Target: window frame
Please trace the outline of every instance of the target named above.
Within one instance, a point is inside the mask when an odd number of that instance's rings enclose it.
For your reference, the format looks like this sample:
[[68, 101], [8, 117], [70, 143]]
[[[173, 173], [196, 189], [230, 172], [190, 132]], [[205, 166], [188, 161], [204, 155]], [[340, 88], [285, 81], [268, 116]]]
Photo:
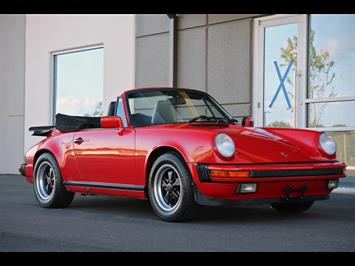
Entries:
[[117, 115], [118, 117], [118, 113], [117, 110], [118, 112], [119, 100], [121, 99], [123, 113], [124, 117], [122, 117], [120, 116], [122, 120], [124, 127], [124, 128], [128, 128], [129, 124], [128, 123], [126, 110], [124, 97], [122, 96], [118, 96], [116, 102], [115, 112], [114, 112], [116, 117]]
[[[345, 131], [353, 131], [355, 130], [355, 126], [343, 127], [309, 127], [308, 125], [308, 121], [309, 115], [307, 110], [308, 110], [308, 104], [319, 103], [340, 102], [355, 101], [355, 95], [353, 96], [343, 96], [329, 97], [313, 98], [309, 98], [308, 95], [309, 86], [308, 88], [309, 78], [309, 66], [308, 64], [309, 60], [308, 55], [309, 51], [309, 47], [308, 38], [310, 34], [311, 28], [311, 18], [312, 14], [308, 14], [307, 21], [308, 19], [307, 28], [307, 33], [306, 31], [307, 37], [307, 70], [306, 74], [307, 72], [306, 80], [307, 78], [306, 96], [304, 100], [304, 105], [306, 109], [305, 114], [306, 114], [305, 121], [306, 129], [308, 129], [320, 131], [328, 131], [332, 132]], [[336, 15], [340, 15], [342, 14], [338, 14]]]
[[59, 55], [63, 55], [73, 53], [88, 51], [98, 49], [103, 49], [104, 52], [104, 45], [103, 43], [99, 43], [97, 44], [87, 45], [83, 46], [79, 46], [74, 48], [70, 48], [58, 50], [51, 51], [50, 54], [51, 73], [50, 80], [50, 86], [51, 90], [50, 97], [51, 97], [50, 102], [50, 119], [53, 124], [55, 124], [56, 107], [57, 95], [57, 90], [56, 86], [57, 82], [57, 56]]
[[[125, 113], [127, 117], [127, 123], [130, 127], [135, 128], [142, 128], [155, 125], [163, 125], [168, 123], [159, 124], [155, 124], [140, 126], [134, 126], [131, 122], [131, 115], [132, 115], [130, 110], [129, 97], [130, 95], [140, 91], [144, 92], [145, 91], [155, 91], [153, 90], [160, 91], [188, 91], [202, 94], [206, 97], [214, 104], [217, 106], [217, 109], [220, 108], [222, 114], [225, 115], [225, 118], [232, 119], [232, 115], [228, 113], [226, 109], [224, 109], [222, 105], [217, 102], [212, 96], [207, 93], [206, 92], [192, 89], [176, 88], [176, 89], [160, 87], [156, 87], [158, 88], [147, 88], [149, 89], [143, 88], [145, 89], [132, 90], [125, 93], [123, 99], [124, 97], [125, 107], [124, 105], [125, 110]], [[186, 122], [178, 122], [174, 124], [176, 124], [189, 123], [185, 121]]]
[[264, 73], [264, 50], [265, 34], [264, 30], [266, 27], [282, 25], [292, 23], [298, 23], [298, 63], [295, 75], [295, 84], [298, 88], [295, 100], [296, 111], [295, 116], [295, 128], [306, 128], [306, 107], [303, 101], [306, 98], [307, 88], [306, 78], [307, 74], [307, 45], [308, 41], [307, 36], [307, 30], [308, 16], [304, 14], [279, 14], [255, 18], [253, 24], [253, 38], [252, 42], [253, 48], [252, 93], [252, 115], [255, 121], [255, 126], [264, 127]]
[[344, 131], [355, 131], [355, 126], [343, 127], [308, 127], [308, 104], [316, 103], [339, 102], [355, 101], [355, 96], [342, 96], [334, 97], [312, 98], [308, 98], [309, 68], [309, 35], [311, 27], [311, 14], [277, 14], [279, 15], [274, 15], [255, 18], [253, 24], [253, 38], [252, 42], [253, 48], [253, 59], [252, 98], [252, 115], [255, 121], [255, 125], [263, 127], [264, 120], [263, 115], [263, 105], [264, 87], [263, 83], [264, 67], [263, 61], [264, 51], [264, 41], [262, 32], [265, 27], [272, 25], [277, 25], [278, 22], [283, 23], [299, 21], [300, 30], [299, 31], [299, 50], [298, 52], [299, 68], [296, 74], [296, 81], [299, 87], [298, 96], [296, 100], [296, 128], [320, 131], [327, 131], [331, 132]]

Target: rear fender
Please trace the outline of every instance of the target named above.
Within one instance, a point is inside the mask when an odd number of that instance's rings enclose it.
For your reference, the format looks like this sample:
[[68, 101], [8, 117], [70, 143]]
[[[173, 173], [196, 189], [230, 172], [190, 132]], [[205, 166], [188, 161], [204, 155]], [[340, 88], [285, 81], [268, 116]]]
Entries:
[[33, 163], [33, 169], [34, 171], [35, 164], [41, 154], [46, 153], [46, 152], [52, 154], [55, 158], [57, 162], [60, 169], [63, 181], [71, 180], [75, 180], [79, 177], [76, 165], [74, 156], [73, 143], [73, 139], [74, 133], [67, 133], [48, 138], [39, 145], [37, 150], [34, 156]]

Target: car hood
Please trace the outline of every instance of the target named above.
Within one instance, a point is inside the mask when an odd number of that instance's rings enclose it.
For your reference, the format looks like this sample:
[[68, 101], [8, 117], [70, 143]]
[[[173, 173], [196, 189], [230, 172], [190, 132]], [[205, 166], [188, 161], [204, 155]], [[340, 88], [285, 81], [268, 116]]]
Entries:
[[225, 133], [232, 137], [236, 145], [237, 155], [236, 157], [242, 158], [243, 160], [255, 162], [294, 162], [317, 161], [325, 159], [320, 152], [316, 144], [318, 132], [305, 132], [301, 130], [297, 133], [297, 129], [291, 129], [293, 131], [293, 135], [287, 133], [290, 129], [285, 130], [279, 129], [255, 128], [248, 128], [231, 126], [219, 131]]
[[[252, 163], [259, 162], [263, 163], [270, 162], [298, 162], [321, 161], [330, 159], [323, 156], [317, 146], [318, 138], [320, 133], [316, 131], [299, 129], [263, 128], [250, 128], [237, 125], [214, 126], [204, 125], [179, 124], [181, 125], [165, 126], [171, 129], [185, 129], [184, 131], [188, 136], [198, 134], [200, 138], [207, 137], [209, 142], [213, 145], [214, 136], [219, 133], [225, 133], [232, 137], [236, 146], [236, 153], [234, 157], [228, 161], [224, 160], [209, 158], [205, 157], [206, 163], [216, 160], [220, 163]], [[191, 134], [193, 132], [196, 134]]]

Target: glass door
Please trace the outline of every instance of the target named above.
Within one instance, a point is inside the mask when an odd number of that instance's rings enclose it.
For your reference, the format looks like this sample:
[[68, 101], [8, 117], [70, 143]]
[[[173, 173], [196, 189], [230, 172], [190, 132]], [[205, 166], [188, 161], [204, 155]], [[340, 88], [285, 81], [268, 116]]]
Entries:
[[257, 126], [274, 127], [304, 127], [304, 116], [305, 80], [305, 55], [306, 17], [302, 15], [278, 15], [264, 18], [257, 20], [255, 41], [257, 60], [254, 82], [254, 93], [253, 108], [254, 118]]

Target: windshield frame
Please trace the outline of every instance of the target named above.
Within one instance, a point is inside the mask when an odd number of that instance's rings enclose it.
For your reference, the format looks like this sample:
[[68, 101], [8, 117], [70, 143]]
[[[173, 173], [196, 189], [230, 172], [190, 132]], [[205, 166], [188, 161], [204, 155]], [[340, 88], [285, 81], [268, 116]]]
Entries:
[[[138, 92], [151, 91], [159, 91], [163, 92], [170, 91], [185, 91], [194, 93], [201, 94], [204, 101], [208, 99], [210, 104], [212, 104], [223, 116], [226, 120], [226, 123], [232, 123], [229, 121], [233, 120], [233, 117], [211, 96], [207, 93], [206, 92], [192, 89], [180, 88], [150, 88], [146, 89], [141, 89], [131, 90], [126, 92], [125, 95], [124, 99], [126, 107], [127, 118], [129, 125], [133, 128], [137, 128], [151, 126], [159, 125], [178, 124], [186, 124], [190, 123], [188, 121], [184, 121], [172, 123], [166, 123], [152, 124], [142, 125], [136, 126], [138, 125], [133, 125], [131, 121], [131, 112], [129, 102], [129, 97], [130, 95]], [[207, 104], [206, 106], [209, 108]], [[199, 123], [201, 123], [200, 120]]]

